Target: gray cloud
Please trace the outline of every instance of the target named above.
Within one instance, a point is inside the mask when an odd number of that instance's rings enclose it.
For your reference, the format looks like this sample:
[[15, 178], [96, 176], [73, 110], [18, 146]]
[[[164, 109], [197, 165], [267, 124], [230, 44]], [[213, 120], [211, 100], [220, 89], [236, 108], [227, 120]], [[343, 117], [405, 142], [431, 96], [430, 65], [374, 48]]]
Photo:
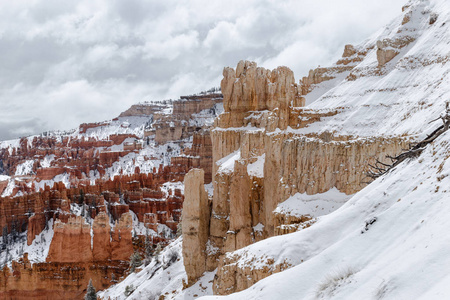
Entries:
[[113, 118], [132, 104], [144, 100], [161, 100], [195, 92], [219, 85], [223, 66], [235, 66], [240, 59], [256, 60], [260, 65], [271, 68], [281, 65], [288, 65], [299, 78], [318, 65], [330, 65], [342, 52], [344, 44], [360, 42], [399, 13], [406, 0], [360, 0], [284, 1], [260, 0], [240, 1], [235, 0], [223, 1], [192, 0], [187, 2], [174, 0], [163, 1], [145, 0], [72, 0], [63, 2], [56, 0], [34, 1], [5, 1], [0, 4], [0, 79], [0, 140], [41, 132], [45, 130], [74, 128], [80, 123]]

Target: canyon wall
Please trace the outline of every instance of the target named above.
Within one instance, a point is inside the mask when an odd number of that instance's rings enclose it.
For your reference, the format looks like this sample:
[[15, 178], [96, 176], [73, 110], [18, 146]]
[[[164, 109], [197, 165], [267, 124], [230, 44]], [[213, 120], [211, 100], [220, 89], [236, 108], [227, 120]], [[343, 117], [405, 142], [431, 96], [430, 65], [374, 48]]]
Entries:
[[[204, 271], [218, 270], [213, 287], [216, 294], [226, 294], [244, 289], [264, 277], [288, 267], [283, 265], [262, 271], [249, 282], [238, 284], [252, 272], [248, 270], [236, 270], [235, 259], [226, 258], [225, 253], [236, 250], [263, 239], [286, 231], [280, 230], [281, 222], [291, 220], [282, 216], [274, 217], [274, 211], [277, 205], [296, 193], [317, 194], [326, 192], [334, 188], [347, 195], [354, 194], [365, 186], [368, 163], [379, 159], [383, 161], [386, 153], [395, 154], [408, 146], [408, 140], [401, 137], [384, 138], [380, 137], [357, 138], [352, 136], [339, 135], [339, 132], [316, 132], [302, 133], [301, 129], [306, 128], [327, 117], [339, 114], [342, 110], [312, 110], [301, 107], [306, 103], [303, 94], [313, 85], [333, 78], [319, 75], [349, 71], [366, 53], [360, 53], [351, 46], [346, 46], [340, 68], [313, 71], [297, 85], [291, 70], [283, 66], [272, 71], [257, 67], [255, 63], [240, 61], [236, 69], [225, 68], [221, 85], [224, 98], [224, 112], [215, 121], [215, 128], [211, 131], [213, 166], [212, 170], [214, 191], [209, 220], [199, 221], [209, 225], [209, 239], [197, 240], [202, 244], [191, 249], [188, 243], [183, 246], [184, 259], [189, 259], [199, 247], [207, 248], [207, 258], [198, 257], [202, 262], [193, 267], [187, 263], [186, 270], [191, 284]], [[199, 183], [191, 181], [186, 182], [186, 191]], [[309, 222], [312, 218], [305, 216], [295, 222]], [[193, 224], [191, 230], [200, 231], [199, 225]]]
[[[3, 171], [11, 176], [0, 183], [1, 192], [6, 191], [4, 197], [0, 197], [0, 227], [5, 235], [0, 242], [3, 253], [0, 263], [3, 267], [0, 277], [0, 298], [13, 299], [24, 299], [28, 297], [39, 299], [83, 299], [87, 284], [91, 278], [97, 290], [105, 288], [121, 280], [128, 271], [130, 255], [136, 250], [143, 255], [147, 237], [154, 249], [158, 243], [164, 247], [176, 236], [177, 226], [180, 221], [184, 198], [182, 183], [185, 175], [193, 168], [201, 168], [204, 181], [210, 183], [212, 178], [212, 149], [209, 129], [216, 114], [221, 112], [222, 95], [218, 93], [186, 96], [174, 101], [135, 105], [112, 121], [80, 125], [78, 132], [65, 134], [50, 134], [20, 139], [0, 148], [0, 159]], [[42, 239], [41, 235], [48, 231], [53, 219], [53, 233], [48, 248], [48, 254], [30, 262], [27, 253], [11, 262], [11, 253], [23, 248], [32, 250], [36, 241]], [[164, 133], [168, 129], [180, 134], [171, 136]]]
[[128, 262], [122, 261], [111, 261], [100, 263], [84, 263], [80, 262], [74, 263], [37, 263], [31, 264], [26, 253], [24, 257], [17, 262], [14, 261], [11, 268], [5, 266], [0, 272], [0, 295], [2, 299], [36, 299], [40, 300], [57, 299], [84, 299], [88, 282], [92, 279], [93, 285], [97, 290], [104, 289], [115, 283], [126, 275], [126, 271], [129, 266]]

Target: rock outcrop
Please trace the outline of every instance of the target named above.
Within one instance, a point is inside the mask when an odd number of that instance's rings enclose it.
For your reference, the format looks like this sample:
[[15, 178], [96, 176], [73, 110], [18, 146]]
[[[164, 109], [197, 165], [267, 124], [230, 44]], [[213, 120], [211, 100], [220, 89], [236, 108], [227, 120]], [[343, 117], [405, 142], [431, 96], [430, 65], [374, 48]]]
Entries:
[[[217, 118], [212, 133], [213, 181], [214, 193], [210, 218], [201, 221], [199, 214], [193, 215], [184, 207], [183, 226], [186, 219], [195, 218], [197, 223], [210, 224], [206, 243], [203, 236], [200, 244], [197, 237], [195, 248], [191, 243], [182, 244], [185, 260], [199, 252], [198, 245], [208, 244], [205, 268], [203, 255], [197, 263], [198, 269], [186, 264], [186, 270], [191, 269], [190, 284], [205, 270], [219, 267], [214, 283], [214, 292], [221, 294], [241, 290], [274, 272], [287, 268], [288, 264], [260, 270], [241, 269], [233, 264], [232, 260], [226, 258], [225, 253], [239, 249], [270, 236], [287, 233], [313, 225], [311, 218], [289, 219], [273, 214], [277, 205], [296, 193], [319, 194], [336, 187], [341, 193], [350, 195], [363, 188], [367, 163], [376, 159], [383, 159], [386, 153], [397, 153], [407, 146], [408, 140], [402, 137], [382, 138], [356, 138], [332, 132], [310, 133], [305, 134], [300, 130], [327, 117], [340, 114], [343, 110], [313, 110], [301, 108], [305, 101], [301, 94], [322, 81], [333, 79], [325, 74], [349, 71], [367, 54], [351, 46], [346, 46], [342, 60], [334, 70], [327, 69], [311, 71], [310, 76], [302, 80], [300, 89], [295, 83], [292, 71], [283, 66], [272, 71], [257, 67], [255, 63], [240, 61], [236, 69], [225, 68], [221, 85], [224, 98], [224, 113]], [[187, 180], [185, 190], [198, 190], [198, 181]], [[253, 279], [249, 281], [241, 279], [248, 275]]]
[[54, 228], [54, 234], [47, 259], [47, 262], [89, 262], [93, 261], [91, 245], [91, 226], [85, 222], [81, 216], [77, 216], [76, 218], [69, 218], [67, 225], [58, 220], [55, 221]]
[[133, 251], [132, 238], [132, 221], [130, 213], [123, 214], [112, 231], [109, 222], [109, 218], [105, 212], [101, 212], [94, 218], [92, 226], [85, 222], [84, 218], [80, 216], [74, 217], [70, 217], [66, 224], [57, 219], [54, 224], [54, 234], [46, 261], [49, 262], [70, 263], [87, 262], [94, 262], [111, 260], [124, 261], [128, 260]]
[[[231, 68], [224, 68], [223, 75], [224, 77], [221, 83], [222, 92], [224, 96], [224, 105], [225, 115], [231, 114], [230, 127], [241, 127], [240, 118], [246, 113], [250, 111], [277, 110], [278, 123], [278, 127], [285, 129], [287, 126], [289, 118], [289, 107], [294, 106], [303, 106], [303, 100], [299, 95], [293, 72], [286, 67], [280, 67], [271, 71], [257, 66], [256, 63], [247, 61], [239, 61], [236, 71]], [[226, 118], [222, 115], [221, 118]]]
[[[260, 257], [258, 262], [254, 261], [249, 261], [247, 266], [238, 263], [239, 256], [235, 255], [224, 256], [217, 269], [217, 277], [221, 280], [214, 280], [213, 289], [214, 294], [223, 295], [228, 295], [248, 288], [257, 282], [271, 275], [285, 270], [291, 267], [292, 265], [285, 261], [276, 264], [272, 258]], [[255, 264], [259, 265], [258, 267], [254, 267]]]
[[209, 221], [210, 209], [208, 201], [208, 195], [204, 187], [204, 171], [201, 169], [192, 169], [185, 177], [184, 185], [190, 187], [186, 191], [182, 217], [183, 219], [182, 225], [183, 243], [183, 259], [188, 279], [188, 285], [192, 285], [206, 270], [206, 261], [207, 257], [206, 246], [208, 240], [209, 230]]
[[0, 272], [0, 297], [3, 299], [37, 299], [41, 300], [54, 299], [84, 299], [88, 283], [91, 278], [94, 286], [97, 290], [105, 289], [115, 282], [127, 274], [125, 272], [128, 268], [128, 262], [118, 261], [110, 261], [106, 264], [92, 263], [37, 263], [31, 264], [26, 253], [23, 258], [17, 262], [12, 262], [12, 268], [4, 267]]

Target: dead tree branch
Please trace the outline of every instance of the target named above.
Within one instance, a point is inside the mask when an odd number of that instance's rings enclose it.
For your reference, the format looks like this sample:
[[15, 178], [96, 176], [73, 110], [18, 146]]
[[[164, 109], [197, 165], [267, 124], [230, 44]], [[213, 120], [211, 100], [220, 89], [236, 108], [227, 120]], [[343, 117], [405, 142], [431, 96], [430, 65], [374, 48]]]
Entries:
[[445, 113], [437, 118], [429, 122], [429, 124], [437, 120], [442, 119], [443, 124], [436, 129], [423, 140], [417, 143], [410, 144], [409, 149], [403, 152], [396, 156], [386, 155], [386, 159], [387, 158], [391, 160], [391, 164], [385, 163], [377, 159], [374, 165], [368, 163], [369, 169], [366, 173], [366, 177], [370, 178], [374, 180], [387, 173], [401, 163], [407, 159], [418, 157], [423, 151], [427, 145], [431, 143], [450, 128], [450, 107], [449, 102], [446, 102], [446, 106]]

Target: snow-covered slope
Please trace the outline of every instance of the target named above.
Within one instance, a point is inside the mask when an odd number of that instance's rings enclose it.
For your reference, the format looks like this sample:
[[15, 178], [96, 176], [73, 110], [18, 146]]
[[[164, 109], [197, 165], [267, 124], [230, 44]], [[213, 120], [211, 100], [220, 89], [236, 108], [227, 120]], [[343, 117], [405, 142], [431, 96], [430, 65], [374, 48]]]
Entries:
[[[450, 278], [447, 271], [450, 267], [450, 237], [447, 232], [450, 225], [450, 192], [449, 185], [450, 163], [448, 159], [450, 151], [450, 133], [447, 132], [425, 150], [419, 158], [404, 162], [386, 176], [377, 180], [361, 191], [334, 213], [321, 217], [316, 224], [299, 232], [271, 238], [237, 251], [242, 258], [237, 264], [250, 263], [254, 257], [266, 256], [274, 258], [275, 264], [287, 259], [297, 266], [264, 279], [242, 292], [228, 296], [227, 299], [410, 299], [444, 299], [450, 295]], [[218, 299], [221, 297], [211, 297], [205, 299]]]
[[[228, 257], [237, 259], [236, 264], [241, 267], [258, 268], [270, 267], [266, 261], [273, 261], [272, 265], [291, 264], [291, 268], [263, 279], [244, 291], [224, 297], [226, 299], [447, 299], [450, 294], [450, 278], [447, 271], [450, 266], [450, 238], [446, 231], [449, 226], [450, 200], [449, 192], [450, 156], [450, 133], [446, 132], [427, 147], [419, 157], [404, 161], [383, 177], [378, 179], [356, 194], [337, 211], [318, 217], [317, 222], [310, 227], [294, 233], [270, 238], [231, 253], [226, 253]], [[441, 125], [441, 121], [430, 122], [444, 112], [445, 102], [450, 100], [450, 2], [445, 0], [414, 0], [409, 2], [402, 14], [373, 37], [356, 48], [367, 50], [367, 55], [343, 81], [331, 84], [332, 88], [306, 107], [318, 111], [339, 111], [335, 114], [294, 132], [319, 134], [325, 131], [356, 137], [369, 136], [411, 136], [416, 139], [421, 139]], [[396, 49], [399, 53], [386, 64], [379, 64], [377, 41], [404, 44]], [[209, 296], [201, 299], [223, 299], [218, 296]], [[283, 202], [284, 210], [294, 206]]]
[[[97, 294], [103, 299], [113, 299], [117, 300], [126, 299], [160, 299], [161, 294], [165, 299], [181, 299], [186, 300], [195, 299], [200, 296], [205, 295], [212, 294], [211, 284], [214, 276], [214, 272], [208, 272], [195, 285], [183, 290], [183, 282], [187, 282], [187, 277], [184, 269], [182, 253], [182, 240], [180, 237], [168, 246], [158, 255], [153, 258], [150, 264], [137, 273], [133, 273], [121, 282]], [[127, 286], [131, 294], [125, 293]]]
[[[369, 39], [355, 48], [367, 52], [365, 58], [351, 71], [351, 75], [339, 82], [335, 87], [307, 106], [307, 108], [322, 110], [340, 110], [337, 115], [325, 118], [299, 131], [303, 133], [329, 131], [344, 135], [368, 136], [387, 135], [420, 134], [435, 127], [435, 124], [426, 124], [442, 112], [446, 101], [450, 100], [450, 70], [448, 66], [450, 47], [448, 43], [450, 39], [450, 2], [445, 0], [411, 0], [401, 15]], [[379, 67], [377, 57], [377, 41], [389, 41], [389, 43], [400, 45], [396, 49], [399, 53], [384, 66]], [[328, 86], [327, 81], [318, 86]], [[403, 24], [406, 16], [410, 21]], [[429, 21], [436, 17], [434, 24]]]

